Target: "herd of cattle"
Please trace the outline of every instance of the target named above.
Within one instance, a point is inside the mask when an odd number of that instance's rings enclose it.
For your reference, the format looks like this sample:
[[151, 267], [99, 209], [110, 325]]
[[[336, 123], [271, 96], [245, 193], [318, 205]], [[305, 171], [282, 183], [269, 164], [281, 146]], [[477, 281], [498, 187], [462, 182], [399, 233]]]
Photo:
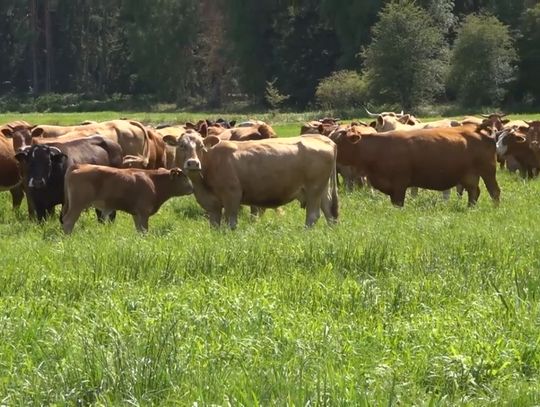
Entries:
[[480, 192], [479, 181], [481, 177], [494, 203], [499, 203], [500, 190], [496, 178], [497, 163], [526, 177], [536, 176], [540, 167], [540, 122], [511, 121], [498, 114], [422, 123], [410, 114], [387, 112], [375, 114], [368, 112], [374, 119], [373, 123], [355, 122], [343, 125], [336, 119], [327, 118], [303, 124], [298, 137], [278, 138], [270, 125], [256, 120], [240, 123], [204, 120], [183, 125], [150, 127], [133, 120], [114, 120], [100, 123], [88, 122], [73, 126], [32, 125], [21, 120], [0, 126], [0, 187], [11, 191], [14, 208], [18, 208], [26, 193], [29, 217], [40, 221], [53, 214], [56, 205], [62, 204], [60, 219], [66, 234], [71, 232], [82, 211], [94, 206], [99, 222], [114, 219], [116, 209], [130, 213], [138, 230], [147, 231], [149, 219], [169, 197], [193, 194], [206, 213], [212, 225], [219, 226], [223, 215], [231, 228], [235, 228], [241, 205], [250, 205], [252, 214], [258, 214], [266, 208], [276, 208], [297, 198], [306, 212], [306, 226], [314, 225], [322, 211], [329, 224], [336, 223], [338, 216], [337, 174], [341, 174], [347, 188], [366, 184], [388, 195], [394, 205], [403, 206], [407, 188], [423, 188], [443, 191], [447, 197], [450, 188], [457, 187], [458, 192], [467, 191], [469, 205], [475, 205]]

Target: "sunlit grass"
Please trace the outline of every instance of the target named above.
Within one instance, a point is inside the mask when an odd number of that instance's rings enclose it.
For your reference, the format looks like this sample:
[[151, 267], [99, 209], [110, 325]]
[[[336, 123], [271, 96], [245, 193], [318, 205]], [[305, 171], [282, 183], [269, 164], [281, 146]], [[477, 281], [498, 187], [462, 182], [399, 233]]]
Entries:
[[[285, 207], [283, 215], [270, 210], [254, 222], [244, 209], [236, 231], [212, 230], [193, 197], [173, 198], [151, 219], [149, 233], [143, 237], [136, 232], [130, 216], [120, 213], [115, 224], [99, 225], [92, 210], [82, 216], [70, 237], [63, 236], [57, 218], [39, 226], [12, 212], [8, 193], [0, 194], [0, 333], [0, 405], [193, 405], [223, 404], [266, 405], [488, 405], [527, 406], [539, 404], [540, 334], [540, 219], [535, 212], [540, 189], [538, 180], [526, 182], [511, 174], [499, 173], [503, 202], [494, 209], [483, 186], [478, 206], [470, 210], [454, 192], [449, 202], [443, 202], [439, 193], [423, 190], [415, 200], [408, 197], [404, 209], [394, 209], [386, 196], [368, 191], [341, 192], [341, 223], [330, 229], [322, 219], [311, 231], [303, 228], [304, 213], [295, 202]], [[296, 124], [282, 127], [292, 135], [299, 128]]]

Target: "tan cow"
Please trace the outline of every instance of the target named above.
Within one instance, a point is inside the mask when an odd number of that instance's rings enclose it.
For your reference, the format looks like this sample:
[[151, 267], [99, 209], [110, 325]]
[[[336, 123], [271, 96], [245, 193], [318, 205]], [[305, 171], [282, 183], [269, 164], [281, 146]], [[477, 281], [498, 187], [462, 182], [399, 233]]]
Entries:
[[160, 166], [158, 162], [151, 162], [151, 147], [148, 145], [151, 143], [147, 128], [139, 122], [131, 120], [114, 120], [95, 124], [91, 124], [79, 126], [52, 126], [44, 125], [36, 126], [32, 131], [32, 137], [46, 137], [44, 138], [56, 137], [77, 138], [96, 134], [97, 133], [118, 143], [122, 148], [124, 155], [135, 157], [139, 157], [143, 162], [139, 165], [145, 168], [156, 168]]
[[236, 228], [238, 212], [242, 204], [266, 208], [276, 208], [298, 198], [306, 210], [306, 226], [311, 226], [319, 219], [321, 209], [329, 223], [334, 223], [338, 216], [338, 203], [335, 168], [336, 152], [335, 144], [326, 137], [316, 135], [242, 142], [222, 140], [214, 136], [202, 137], [195, 133], [185, 133], [177, 142], [177, 160], [183, 160], [183, 168], [193, 184], [195, 196], [198, 202], [208, 213], [211, 225], [220, 226], [223, 208], [230, 227]]
[[[182, 126], [165, 126], [156, 129], [157, 133], [162, 140], [168, 136], [176, 138], [180, 137], [187, 131], [186, 127]], [[175, 156], [176, 148], [169, 145], [165, 143], [165, 168], [171, 169], [178, 166], [175, 163]]]
[[[12, 139], [14, 135], [19, 131], [28, 131], [26, 127], [29, 124], [25, 122], [13, 122], [0, 126], [0, 191], [10, 190], [12, 198], [13, 209], [19, 209], [24, 195], [24, 187], [22, 184], [18, 162], [15, 158], [15, 152]], [[32, 210], [29, 207], [29, 212]]]
[[147, 231], [149, 217], [156, 213], [165, 201], [172, 197], [190, 194], [194, 191], [189, 180], [180, 169], [159, 169], [155, 170], [133, 169], [122, 169], [88, 164], [84, 165], [73, 165], [68, 171], [65, 178], [65, 202], [62, 219], [64, 232], [68, 234], [72, 232], [74, 226], [82, 211], [92, 206], [101, 210], [105, 213], [114, 210], [124, 211], [132, 215], [136, 227], [139, 232]]
[[[456, 127], [460, 125], [460, 122], [454, 120], [448, 119], [443, 119], [435, 121], [413, 124], [415, 125], [408, 124], [407, 115], [404, 115], [401, 119], [391, 116], [385, 116], [387, 117], [379, 116], [375, 123], [375, 129], [379, 132], [384, 132], [398, 130], [411, 130], [422, 129], [439, 128]], [[403, 123], [402, 121], [407, 121], [407, 123]]]
[[390, 196], [392, 204], [403, 207], [407, 187], [417, 187], [436, 190], [446, 190], [459, 184], [468, 192], [469, 205], [475, 205], [480, 192], [478, 185], [479, 178], [482, 178], [494, 202], [499, 203], [500, 190], [496, 178], [496, 147], [492, 128], [472, 124], [459, 127], [387, 132], [368, 135], [347, 135], [340, 134], [333, 138], [338, 147], [338, 163], [354, 166], [360, 171], [366, 174], [372, 186]]

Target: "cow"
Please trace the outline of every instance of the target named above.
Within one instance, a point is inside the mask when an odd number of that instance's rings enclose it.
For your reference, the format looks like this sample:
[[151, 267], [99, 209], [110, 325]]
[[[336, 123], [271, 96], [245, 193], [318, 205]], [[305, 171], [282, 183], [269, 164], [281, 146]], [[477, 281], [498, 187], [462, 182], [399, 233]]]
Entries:
[[145, 168], [156, 168], [162, 165], [158, 162], [152, 162], [150, 142], [151, 138], [148, 133], [148, 129], [139, 122], [132, 120], [113, 120], [96, 124], [92, 124], [77, 126], [56, 126], [40, 125], [32, 129], [32, 137], [38, 137], [51, 138], [62, 137], [74, 139], [93, 135], [97, 133], [118, 143], [122, 148], [123, 154], [132, 157], [140, 157], [142, 161], [139, 165]]
[[[449, 119], [443, 119], [435, 121], [422, 123], [410, 124], [409, 120], [407, 119], [408, 115], [405, 115], [401, 118], [390, 116], [378, 116], [375, 122], [375, 129], [379, 132], [384, 132], [396, 130], [409, 130], [424, 129], [444, 127], [456, 127], [462, 124], [457, 121]], [[405, 123], [401, 122], [405, 120]]]
[[211, 226], [220, 226], [223, 208], [231, 230], [236, 228], [239, 208], [242, 204], [256, 206], [262, 208], [276, 208], [298, 198], [306, 210], [306, 227], [312, 226], [318, 219], [322, 210], [329, 224], [336, 222], [338, 217], [338, 202], [335, 167], [336, 161], [336, 148], [334, 143], [326, 137], [314, 135], [298, 137], [239, 142], [223, 140], [215, 136], [204, 137], [194, 132], [185, 134], [175, 142], [177, 147], [177, 160], [183, 161], [183, 169], [192, 182], [196, 200], [207, 213]]
[[[10, 190], [12, 198], [12, 203], [13, 209], [18, 210], [24, 197], [24, 187], [21, 181], [19, 165], [15, 157], [15, 152], [12, 139], [19, 131], [25, 131], [25, 125], [23, 125], [19, 122], [13, 122], [0, 127], [0, 191]], [[31, 208], [29, 208], [29, 213], [31, 213]]]
[[410, 186], [443, 191], [460, 184], [468, 193], [469, 206], [476, 204], [480, 191], [478, 184], [479, 178], [483, 179], [491, 197], [496, 204], [499, 202], [500, 191], [496, 178], [496, 148], [492, 128], [480, 125], [467, 125], [462, 127], [425, 129], [410, 131], [398, 131], [365, 135], [339, 133], [333, 138], [338, 148], [338, 163], [354, 166], [365, 174], [373, 187], [390, 196], [391, 202], [400, 208], [404, 205], [406, 190]]
[[[15, 155], [22, 167], [23, 181], [28, 192], [28, 197], [36, 212], [37, 220], [42, 221], [48, 216], [53, 215], [55, 206], [64, 203], [64, 177], [68, 168], [74, 164], [85, 163], [101, 164], [116, 167], [120, 167], [122, 163], [122, 149], [117, 143], [101, 136], [95, 136], [63, 142], [53, 142], [46, 144], [37, 144], [20, 149]], [[98, 213], [98, 220], [102, 221], [106, 220], [107, 214]], [[114, 214], [110, 214], [110, 219], [114, 220]]]
[[148, 144], [148, 148], [146, 156], [140, 155], [124, 155], [122, 166], [124, 168], [147, 168], [152, 169], [163, 168], [167, 168], [167, 161], [171, 159], [169, 152], [167, 149], [162, 137], [156, 130], [147, 127]]
[[[520, 173], [523, 178], [527, 177], [531, 178], [537, 175], [540, 168], [540, 161], [538, 156], [527, 139], [527, 128], [514, 128], [501, 130], [497, 135], [497, 142], [496, 144], [498, 156], [505, 159], [510, 156], [517, 161]], [[507, 167], [511, 168], [507, 162]]]
[[[404, 112], [402, 109], [401, 113], [390, 112], [374, 113], [370, 112], [366, 107], [365, 109], [369, 117], [374, 118], [386, 118], [391, 117], [396, 119], [399, 123], [409, 125], [416, 125], [422, 122], [414, 116], [410, 114], [404, 114]], [[369, 125], [375, 128], [377, 121], [373, 121]]]
[[121, 210], [132, 215], [136, 229], [140, 232], [147, 232], [149, 217], [156, 213], [165, 201], [175, 196], [189, 195], [194, 191], [189, 180], [179, 168], [150, 170], [140, 169], [120, 169], [97, 165], [86, 164], [71, 166], [66, 175], [65, 184], [65, 193], [66, 200], [63, 210], [63, 229], [66, 234], [70, 234], [82, 211], [92, 206], [106, 212], [114, 210]]
[[[185, 126], [163, 126], [161, 127], [157, 127], [156, 130], [157, 134], [163, 141], [165, 137], [171, 137], [178, 138], [182, 136], [187, 130]], [[165, 168], [170, 169], [175, 168], [175, 151], [176, 151], [175, 147], [170, 146], [165, 142]]]

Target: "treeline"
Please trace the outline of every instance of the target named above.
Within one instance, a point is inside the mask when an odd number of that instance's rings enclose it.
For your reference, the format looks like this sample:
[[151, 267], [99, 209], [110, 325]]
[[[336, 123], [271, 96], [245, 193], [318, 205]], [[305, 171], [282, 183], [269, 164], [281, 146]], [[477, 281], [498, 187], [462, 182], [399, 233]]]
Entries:
[[241, 100], [274, 108], [287, 107], [297, 109], [316, 107], [339, 109], [367, 104], [395, 104], [408, 109], [432, 103], [457, 103], [463, 106], [540, 105], [540, 4], [534, 0], [203, 0], [0, 0], [0, 97], [4, 100], [48, 94], [75, 94], [85, 98], [121, 100], [123, 94], [186, 106], [221, 108]]

